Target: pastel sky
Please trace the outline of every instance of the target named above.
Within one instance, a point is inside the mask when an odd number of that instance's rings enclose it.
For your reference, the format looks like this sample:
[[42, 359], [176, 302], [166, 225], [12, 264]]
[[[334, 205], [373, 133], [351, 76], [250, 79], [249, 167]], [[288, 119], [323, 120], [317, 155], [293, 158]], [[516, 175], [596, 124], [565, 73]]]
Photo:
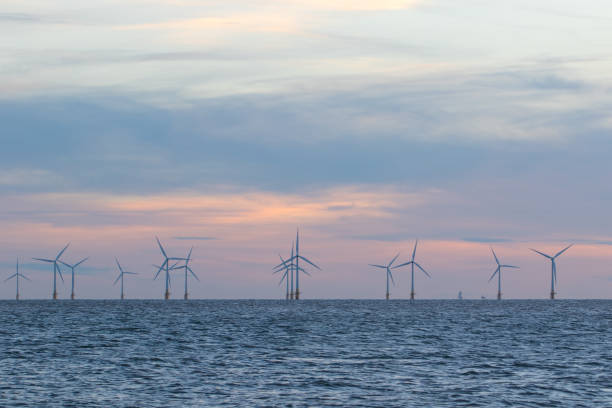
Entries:
[[[303, 253], [323, 268], [300, 280], [304, 298], [384, 298], [384, 272], [368, 267], [368, 263], [387, 263], [398, 251], [406, 261], [416, 238], [421, 239], [417, 258], [433, 277], [417, 276], [417, 298], [442, 298], [495, 296], [496, 284], [486, 282], [496, 266], [488, 246], [493, 246], [503, 261], [522, 267], [504, 274], [503, 291], [506, 298], [546, 298], [550, 289], [550, 264], [527, 248], [556, 252], [571, 242], [577, 244], [558, 260], [559, 298], [612, 298], [612, 5], [608, 0], [516, 0], [501, 2], [482, 0], [261, 0], [239, 1], [152, 0], [50, 1], [4, 0], [0, 6], [0, 274], [8, 278], [18, 256], [28, 277], [22, 288], [23, 298], [48, 298], [51, 294], [51, 268], [31, 261], [32, 257], [52, 257], [69, 241], [66, 262], [90, 256], [77, 277], [77, 297], [116, 298], [114, 256], [138, 275], [126, 282], [127, 297], [162, 298], [163, 280], [153, 281], [153, 263], [161, 263], [156, 234], [175, 257], [195, 246], [193, 268], [202, 281], [190, 283], [193, 298], [282, 298], [284, 291], [271, 271], [280, 253], [287, 255], [299, 226]], [[410, 291], [408, 270], [398, 270], [391, 297], [407, 298]], [[0, 299], [14, 297], [14, 282], [0, 284]], [[182, 281], [175, 275], [172, 297], [182, 297]], [[69, 297], [69, 281], [59, 287], [60, 297]]]

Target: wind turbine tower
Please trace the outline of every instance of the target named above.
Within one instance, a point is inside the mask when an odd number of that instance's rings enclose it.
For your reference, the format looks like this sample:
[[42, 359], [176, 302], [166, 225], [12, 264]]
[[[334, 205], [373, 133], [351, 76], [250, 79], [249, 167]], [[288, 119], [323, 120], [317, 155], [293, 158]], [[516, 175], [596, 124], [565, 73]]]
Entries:
[[399, 252], [386, 266], [384, 265], [370, 264], [368, 265], [378, 268], [387, 270], [386, 271], [386, 297], [385, 295], [386, 300], [389, 300], [389, 278], [390, 278], [394, 286], [395, 284], [392, 273], [391, 272], [391, 267], [395, 261], [399, 256]]
[[116, 263], [118, 267], [120, 272], [113, 284], [113, 287], [117, 282], [117, 281], [121, 280], [121, 292], [120, 299], [123, 300], [124, 298], [124, 276], [125, 274], [129, 274], [136, 275], [137, 273], [125, 271], [122, 268], [117, 258], [114, 259], [116, 259]]
[[405, 263], [395, 266], [393, 269], [399, 268], [407, 265], [411, 265], [411, 287], [410, 300], [414, 300], [415, 296], [414, 283], [414, 268], [415, 266], [423, 272], [427, 277], [431, 278], [431, 276], [422, 268], [420, 264], [415, 261], [416, 251], [418, 243], [416, 239], [415, 244], [413, 251], [411, 260]]
[[32, 259], [36, 260], [49, 263], [53, 263], [53, 290], [52, 299], [55, 300], [57, 299], [56, 281], [56, 277], [58, 273], [63, 283], [63, 278], [60, 267], [59, 268], [58, 262], [60, 258], [70, 244], [67, 244], [58, 254], [55, 259], [34, 258]]
[[492, 247], [491, 246], [491, 250], [496, 262], [497, 266], [497, 267], [494, 272], [491, 276], [489, 280], [489, 282], [494, 278], [497, 273], [498, 277], [498, 287], [497, 300], [501, 300], [502, 295], [501, 288], [501, 276], [502, 268], [514, 268], [518, 269], [520, 267], [516, 266], [508, 265], [503, 265], [501, 264]]
[[75, 283], [75, 271], [76, 267], [77, 267], [88, 259], [89, 258], [85, 258], [73, 265], [71, 265], [65, 262], [61, 261], [58, 261], [67, 267], [71, 269], [71, 300], [75, 300], [75, 293], [74, 289]]
[[571, 244], [565, 248], [557, 253], [553, 256], [544, 253], [531, 248], [532, 251], [537, 253], [545, 257], [551, 261], [551, 286], [550, 299], [553, 300], [555, 299], [555, 295], [556, 273], [556, 258], [558, 257], [574, 244]]
[[19, 287], [19, 279], [20, 277], [30, 281], [30, 279], [28, 278], [19, 271], [19, 261], [17, 258], [16, 267], [16, 273], [8, 277], [5, 281], [5, 282], [13, 278], [17, 279], [16, 280], [16, 298], [17, 302], [20, 298]]

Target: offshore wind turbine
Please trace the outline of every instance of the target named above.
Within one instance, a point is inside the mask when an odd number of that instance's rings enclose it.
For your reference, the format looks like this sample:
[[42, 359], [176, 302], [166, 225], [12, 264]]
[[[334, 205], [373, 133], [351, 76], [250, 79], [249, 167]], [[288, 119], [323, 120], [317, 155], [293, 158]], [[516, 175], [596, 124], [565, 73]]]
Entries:
[[169, 269], [172, 270], [184, 269], [184, 274], [185, 272], [184, 279], [185, 279], [184, 284], [185, 291], [184, 294], [184, 300], [188, 300], [188, 272], [191, 273], [196, 280], [200, 281], [196, 274], [193, 271], [189, 266], [189, 262], [191, 259], [191, 255], [193, 248], [194, 247], [192, 247], [189, 252], [187, 257], [185, 260], [185, 264], [181, 266], [174, 266]]
[[309, 264], [319, 270], [321, 270], [321, 268], [303, 256], [299, 252], [299, 228], [296, 233], [295, 250], [295, 255], [292, 255], [291, 258], [280, 264], [275, 267], [274, 269], [282, 268], [285, 264], [289, 262], [294, 263], [295, 279], [295, 299], [299, 300], [300, 295], [299, 286], [299, 272], [301, 271], [305, 272], [299, 265], [299, 261], [301, 260]]
[[136, 275], [137, 273], [126, 271], [124, 271], [119, 262], [117, 258], [115, 258], [117, 266], [118, 266], [120, 272], [113, 284], [113, 287], [117, 282], [117, 281], [121, 280], [121, 292], [120, 299], [123, 300], [124, 298], [124, 275], [127, 274], [131, 274]]
[[545, 257], [551, 261], [551, 286], [550, 299], [553, 300], [555, 299], [555, 294], [556, 272], [556, 258], [558, 257], [574, 244], [571, 244], [565, 248], [557, 253], [553, 256], [544, 253], [531, 248], [529, 249]]
[[[280, 267], [276, 268], [277, 270], [272, 274], [275, 274], [284, 270], [284, 272], [279, 283], [279, 286], [285, 279], [287, 284], [286, 299], [293, 299], [293, 272], [298, 270], [304, 273], [309, 276], [312, 276], [306, 270], [287, 260], [284, 260], [282, 256], [279, 253], [279, 257], [281, 261]], [[289, 289], [289, 283], [291, 280], [291, 292]], [[292, 259], [293, 257], [293, 247], [292, 249]]]
[[497, 267], [494, 272], [491, 276], [489, 280], [489, 282], [494, 278], [497, 273], [498, 277], [498, 287], [497, 300], [501, 300], [502, 293], [501, 292], [501, 276], [502, 268], [514, 268], [518, 269], [520, 267], [516, 266], [508, 265], [503, 265], [501, 264], [492, 247], [491, 246], [491, 250], [496, 262], [497, 266]]
[[17, 258], [16, 267], [16, 273], [8, 277], [5, 281], [6, 282], [12, 278], [16, 278], [16, 300], [20, 300], [19, 287], [19, 279], [20, 277], [25, 279], [29, 281], [32, 281], [24, 275], [19, 271], [19, 261]]
[[71, 269], [71, 300], [74, 300], [75, 296], [74, 288], [75, 282], [75, 271], [76, 267], [77, 267], [88, 259], [88, 256], [77, 263], [73, 265], [71, 265], [65, 262], [61, 261], [58, 261], [67, 267]]
[[185, 261], [187, 258], [168, 257], [167, 254], [157, 236], [156, 238], [157, 242], [161, 252], [165, 259], [155, 275], [154, 280], [155, 280], [162, 270], [165, 270], [165, 292], [164, 299], [168, 300], [170, 296], [169, 288], [170, 286], [170, 276], [169, 271], [175, 269], [176, 264], [170, 267], [169, 262], [171, 260], [181, 261]]
[[57, 274], [58, 272], [62, 282], [64, 282], [60, 267], [59, 268], [58, 262], [62, 254], [63, 254], [70, 244], [69, 242], [58, 254], [55, 259], [34, 258], [32, 259], [36, 260], [49, 263], [53, 263], [53, 290], [52, 299], [57, 300], [56, 279]]
[[411, 260], [405, 263], [395, 266], [393, 269], [399, 268], [407, 265], [411, 265], [411, 287], [410, 300], [414, 300], [415, 293], [414, 288], [414, 267], [417, 266], [427, 277], [431, 278], [428, 272], [425, 271], [415, 260], [416, 253], [418, 242], [418, 238], [415, 242], [415, 245], [413, 251]]
[[384, 265], [370, 264], [368, 265], [378, 268], [387, 270], [386, 271], [386, 300], [389, 300], [389, 279], [390, 277], [394, 286], [395, 284], [391, 270], [391, 267], [395, 261], [399, 256], [399, 252], [386, 266]]

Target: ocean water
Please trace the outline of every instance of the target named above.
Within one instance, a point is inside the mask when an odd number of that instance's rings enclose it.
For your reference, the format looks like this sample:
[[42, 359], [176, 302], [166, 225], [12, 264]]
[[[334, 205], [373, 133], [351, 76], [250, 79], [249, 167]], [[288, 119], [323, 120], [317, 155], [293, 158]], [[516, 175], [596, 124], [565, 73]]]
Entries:
[[612, 407], [612, 301], [570, 301], [419, 300], [412, 303], [403, 300], [271, 301], [72, 301], [0, 301], [0, 406], [115, 407], [303, 406], [384, 407]]

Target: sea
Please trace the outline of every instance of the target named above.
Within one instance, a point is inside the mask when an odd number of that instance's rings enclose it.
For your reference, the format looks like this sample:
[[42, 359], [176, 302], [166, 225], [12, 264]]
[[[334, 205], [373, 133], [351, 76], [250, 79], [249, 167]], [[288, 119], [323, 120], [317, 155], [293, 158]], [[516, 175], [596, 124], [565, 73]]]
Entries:
[[27, 301], [0, 301], [0, 406], [5, 407], [612, 407], [612, 301], [608, 300], [354, 300], [124, 300]]

